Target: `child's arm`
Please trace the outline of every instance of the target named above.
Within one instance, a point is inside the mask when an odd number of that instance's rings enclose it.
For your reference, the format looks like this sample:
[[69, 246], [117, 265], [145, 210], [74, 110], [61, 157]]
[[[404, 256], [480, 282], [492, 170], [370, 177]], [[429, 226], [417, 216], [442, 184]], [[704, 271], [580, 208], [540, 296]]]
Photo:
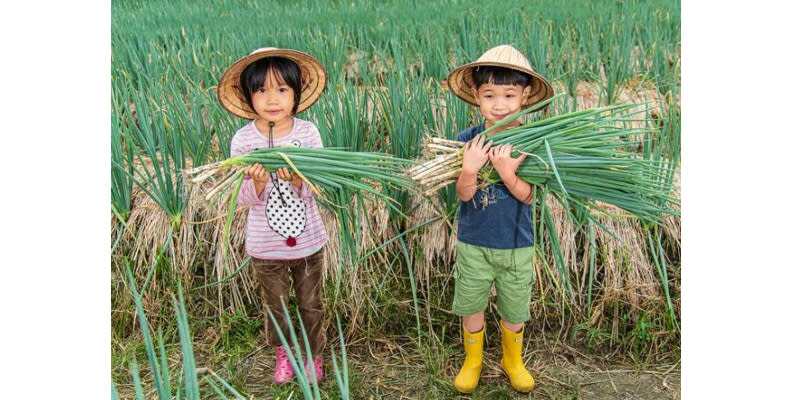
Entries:
[[527, 156], [525, 153], [516, 158], [511, 158], [512, 150], [512, 144], [505, 145], [497, 146], [491, 149], [488, 156], [504, 184], [513, 196], [520, 201], [527, 204], [532, 203], [533, 193], [533, 189], [532, 185], [524, 181], [517, 176], [516, 171], [520, 164]]
[[463, 170], [463, 171], [458, 178], [456, 185], [456, 193], [459, 199], [464, 202], [470, 201], [475, 193], [476, 189], [476, 184], [477, 172], [467, 172]]
[[531, 204], [533, 197], [533, 186], [519, 178], [515, 173], [513, 177], [509, 177], [505, 178], [501, 177], [505, 185], [510, 192], [514, 197], [522, 202], [527, 204]]
[[486, 137], [482, 135], [478, 135], [467, 143], [464, 148], [462, 171], [456, 183], [456, 191], [458, 198], [464, 202], [470, 201], [475, 194], [476, 190], [476, 180], [479, 171], [488, 160], [488, 152], [493, 142], [486, 142]]
[[[237, 200], [238, 206], [249, 206], [257, 202], [262, 200], [261, 196], [267, 183], [268, 175], [260, 165], [256, 164], [248, 167], [246, 171], [246, 175], [242, 182], [242, 185]], [[231, 157], [240, 155], [249, 152], [237, 135], [233, 136], [230, 151]]]

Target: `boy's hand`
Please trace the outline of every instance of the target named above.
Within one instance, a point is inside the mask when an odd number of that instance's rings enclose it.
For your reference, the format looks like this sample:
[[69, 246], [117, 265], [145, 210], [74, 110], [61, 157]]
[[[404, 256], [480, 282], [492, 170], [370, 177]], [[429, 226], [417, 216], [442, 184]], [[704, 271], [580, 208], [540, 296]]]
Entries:
[[491, 141], [487, 142], [485, 135], [478, 135], [467, 143], [466, 143], [463, 155], [463, 164], [462, 166], [463, 172], [470, 174], [477, 174], [480, 169], [484, 166], [488, 160], [488, 153], [493, 142]]
[[264, 168], [264, 167], [257, 163], [249, 165], [245, 171], [245, 176], [253, 179], [255, 184], [261, 185], [266, 184], [269, 178], [269, 174]]
[[512, 145], [509, 144], [502, 145], [493, 147], [488, 153], [488, 157], [501, 178], [502, 179], [514, 176], [516, 176], [516, 171], [519, 166], [527, 156], [525, 153], [516, 158], [511, 158], [512, 150]]
[[302, 185], [302, 181], [299, 176], [290, 172], [289, 169], [284, 167], [277, 170], [277, 178], [288, 181], [298, 189], [300, 189]]

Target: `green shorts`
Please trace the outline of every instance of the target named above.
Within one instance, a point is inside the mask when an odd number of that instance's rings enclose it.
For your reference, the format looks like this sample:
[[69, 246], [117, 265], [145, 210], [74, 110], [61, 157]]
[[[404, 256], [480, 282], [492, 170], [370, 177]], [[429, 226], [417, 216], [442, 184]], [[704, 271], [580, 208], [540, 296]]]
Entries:
[[493, 281], [495, 285], [497, 298], [497, 308], [501, 318], [511, 323], [520, 323], [530, 319], [530, 301], [533, 284], [535, 280], [532, 258], [534, 251], [534, 246], [514, 249], [494, 249], [457, 242], [456, 249], [456, 262], [454, 266], [455, 289], [452, 309], [455, 314], [466, 317], [486, 309]]

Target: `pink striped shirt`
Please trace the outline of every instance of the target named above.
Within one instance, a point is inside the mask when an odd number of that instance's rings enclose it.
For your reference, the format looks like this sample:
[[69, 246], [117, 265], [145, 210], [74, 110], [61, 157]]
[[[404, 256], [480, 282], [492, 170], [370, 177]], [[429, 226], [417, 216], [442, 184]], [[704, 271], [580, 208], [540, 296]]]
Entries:
[[[246, 250], [249, 255], [261, 259], [272, 259], [289, 260], [303, 258], [315, 253], [327, 242], [327, 234], [312, 192], [305, 182], [299, 190], [287, 182], [281, 180], [279, 185], [280, 191], [274, 189], [273, 172], [260, 196], [256, 195], [253, 179], [244, 179], [237, 202], [241, 206], [249, 206], [246, 233]], [[318, 128], [311, 122], [295, 118], [292, 131], [280, 138], [273, 138], [274, 147], [295, 146], [310, 148], [323, 148]], [[268, 134], [260, 132], [252, 121], [236, 131], [231, 143], [231, 155], [235, 156], [249, 152], [259, 148], [269, 148]]]

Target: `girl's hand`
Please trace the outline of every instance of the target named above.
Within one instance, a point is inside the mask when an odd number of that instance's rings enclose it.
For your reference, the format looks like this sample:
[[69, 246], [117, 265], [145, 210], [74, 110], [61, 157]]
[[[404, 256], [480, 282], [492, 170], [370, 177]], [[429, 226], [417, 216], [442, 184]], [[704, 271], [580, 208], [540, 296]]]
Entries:
[[264, 168], [264, 167], [257, 163], [250, 165], [246, 168], [245, 174], [246, 176], [253, 179], [255, 184], [261, 185], [266, 184], [269, 178], [269, 174]]
[[511, 158], [512, 150], [512, 145], [509, 144], [502, 145], [493, 147], [488, 153], [488, 158], [502, 179], [508, 178], [516, 175], [516, 171], [519, 166], [527, 156], [527, 154], [522, 154], [516, 158]]
[[488, 151], [492, 145], [492, 141], [487, 142], [485, 135], [478, 135], [467, 143], [466, 143], [463, 155], [463, 163], [462, 168], [464, 173], [473, 174], [477, 174], [478, 172], [486, 163], [488, 159]]
[[277, 178], [288, 181], [298, 189], [300, 189], [302, 185], [302, 181], [299, 176], [290, 172], [289, 169], [284, 167], [277, 170]]

